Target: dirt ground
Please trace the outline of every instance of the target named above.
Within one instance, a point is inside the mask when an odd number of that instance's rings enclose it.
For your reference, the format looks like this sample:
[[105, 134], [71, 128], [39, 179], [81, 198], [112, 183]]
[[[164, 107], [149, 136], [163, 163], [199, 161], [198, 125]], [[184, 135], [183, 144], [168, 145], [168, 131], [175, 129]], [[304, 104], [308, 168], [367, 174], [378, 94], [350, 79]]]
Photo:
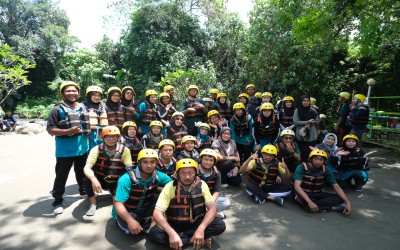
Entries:
[[[259, 205], [253, 203], [244, 193], [243, 188], [227, 188], [223, 193], [231, 198], [231, 207], [225, 212], [227, 229], [224, 234], [213, 238], [213, 249], [371, 249], [398, 249], [400, 241], [399, 211], [400, 207], [400, 153], [378, 148], [378, 153], [372, 154], [373, 167], [370, 173], [370, 178], [363, 193], [345, 190], [353, 206], [353, 214], [348, 217], [338, 213], [329, 213], [309, 214], [305, 212], [290, 199], [286, 199], [283, 208], [271, 203]], [[72, 171], [68, 180], [64, 202], [65, 209], [63, 214], [56, 216], [52, 214], [52, 198], [49, 192], [53, 186], [55, 161], [54, 150], [54, 139], [46, 133], [36, 135], [0, 135], [0, 249], [125, 249], [129, 248], [140, 249], [163, 249], [147, 241], [144, 236], [132, 236], [123, 234], [111, 217], [111, 201], [108, 195], [99, 195], [99, 208], [95, 216], [91, 218], [84, 216], [89, 204], [87, 199], [83, 200], [78, 198], [78, 189]]]

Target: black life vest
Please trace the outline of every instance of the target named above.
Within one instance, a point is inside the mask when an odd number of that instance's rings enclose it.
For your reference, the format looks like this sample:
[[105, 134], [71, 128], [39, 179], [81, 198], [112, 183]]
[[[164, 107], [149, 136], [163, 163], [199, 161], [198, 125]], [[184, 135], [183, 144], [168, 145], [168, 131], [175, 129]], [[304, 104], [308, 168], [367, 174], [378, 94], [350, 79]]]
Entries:
[[326, 172], [325, 165], [322, 166], [322, 169], [316, 172], [311, 172], [313, 171], [309, 170], [308, 165], [307, 163], [302, 163], [304, 173], [303, 174], [303, 179], [301, 183], [301, 187], [305, 193], [309, 194], [313, 194], [322, 192], [323, 187], [325, 183], [326, 176]]
[[257, 117], [258, 113], [259, 113], [259, 109], [258, 109], [260, 105], [259, 99], [256, 97], [254, 96], [250, 98], [248, 103], [247, 106], [247, 110], [248, 114], [249, 114], [253, 117]]
[[368, 158], [364, 157], [358, 152], [353, 152], [349, 154], [341, 156], [340, 159], [340, 163], [338, 168], [340, 172], [348, 172], [358, 170], [365, 170], [368, 163]]
[[105, 149], [104, 143], [102, 143], [98, 146], [99, 154], [97, 160], [93, 168], [93, 172], [98, 175], [103, 177], [107, 177], [111, 181], [117, 181], [120, 176], [125, 172], [125, 167], [121, 159], [125, 148], [125, 146], [120, 143], [117, 143], [115, 151], [117, 151], [112, 155], [108, 155]]
[[284, 108], [282, 107], [279, 114], [280, 116], [280, 124], [284, 127], [288, 127], [293, 125], [294, 124], [293, 117], [294, 116], [288, 116], [285, 112]]
[[184, 136], [188, 135], [188, 130], [186, 126], [182, 124], [179, 130], [176, 128], [172, 126], [171, 126], [167, 128], [169, 137], [169, 139], [173, 140], [176, 146], [181, 145], [181, 140]]
[[[248, 180], [252, 183], [256, 184], [260, 187], [264, 185], [271, 185], [276, 183], [276, 180], [279, 174], [279, 162], [277, 161], [276, 160], [269, 164], [268, 165], [263, 162], [261, 158], [256, 160], [257, 164], [255, 168], [249, 171], [248, 176]], [[263, 180], [266, 183], [262, 184]]]
[[227, 105], [227, 109], [222, 109], [218, 104], [217, 106], [217, 110], [219, 113], [221, 117], [221, 118], [225, 118], [228, 121], [230, 121], [233, 115], [233, 111], [231, 106], [229, 105]]
[[[289, 164], [294, 161], [298, 161], [294, 158], [293, 154], [290, 154], [290, 152], [286, 150], [285, 151], [281, 151], [280, 143], [276, 143], [275, 146], [277, 149], [277, 158], [281, 161], [283, 159], [284, 159], [286, 164]], [[295, 151], [296, 149], [296, 144], [292, 142], [291, 145], [292, 146]]]
[[124, 120], [124, 116], [125, 110], [123, 106], [121, 105], [120, 104], [117, 110], [113, 110], [106, 106], [106, 108], [108, 120], [109, 125], [113, 125], [118, 127], [121, 131], [123, 123], [125, 122]]
[[95, 130], [99, 127], [97, 126], [108, 126], [108, 121], [106, 109], [104, 105], [105, 104], [100, 104], [99, 108], [97, 109], [91, 108], [87, 108], [87, 104], [85, 102], [84, 104], [88, 112], [89, 120], [91, 129], [94, 130]]
[[172, 164], [168, 165], [165, 165], [161, 160], [160, 158], [158, 161], [156, 167], [157, 170], [168, 175], [169, 176], [173, 175], [175, 172], [176, 164], [176, 160], [173, 156], [171, 159], [172, 160]]
[[128, 200], [124, 204], [127, 210], [133, 210], [139, 208], [145, 208], [149, 205], [154, 202], [154, 196], [157, 191], [158, 185], [158, 176], [156, 172], [157, 171], [153, 171], [152, 177], [152, 181], [147, 188], [144, 188], [139, 182], [133, 172], [132, 167], [127, 167], [127, 171], [129, 174], [132, 183]]
[[134, 109], [135, 107], [136, 112], [139, 112], [139, 108], [137, 104], [133, 103], [131, 103], [127, 106], [125, 106], [125, 112], [124, 117], [125, 121], [132, 121], [136, 123], [137, 124], [138, 124], [138, 120], [135, 118], [135, 114], [127, 108], [133, 107]]
[[201, 118], [201, 121], [204, 117], [204, 114], [202, 110], [201, 109], [197, 109], [195, 106], [196, 103], [200, 103], [200, 99], [198, 96], [194, 101], [189, 99], [189, 97], [188, 96], [185, 100], [186, 105], [185, 106], [185, 110], [189, 108], [195, 108], [196, 111], [195, 112], [191, 112], [185, 115], [185, 118], [191, 118], [195, 117], [197, 118]]
[[152, 121], [157, 120], [157, 116], [156, 107], [155, 105], [153, 109], [150, 104], [146, 101], [145, 100], [146, 107], [146, 111], [141, 113], [141, 122], [145, 124], [150, 124], [151, 122]]
[[276, 129], [275, 126], [275, 115], [271, 114], [272, 116], [272, 120], [270, 124], [264, 125], [262, 119], [259, 114], [257, 117], [258, 127], [257, 125], [254, 129], [258, 130], [257, 131], [257, 135], [261, 138], [272, 138], [275, 134]]
[[166, 212], [166, 216], [168, 221], [174, 223], [182, 224], [189, 223], [194, 223], [198, 219], [203, 218], [206, 212], [205, 200], [201, 190], [202, 182], [197, 176], [196, 178], [191, 191], [186, 191], [179, 181], [174, 181], [174, 185], [176, 186], [175, 197], [171, 200], [168, 208]]
[[[90, 125], [88, 111], [87, 113], [85, 106], [79, 103], [79, 107], [81, 111], [77, 111], [73, 110], [69, 105], [68, 107], [65, 103], [61, 103], [57, 106], [59, 106], [60, 110], [63, 110], [66, 116], [65, 119], [62, 120], [58, 122], [58, 128], [63, 129], [69, 129], [69, 128], [77, 126], [81, 128], [80, 132], [90, 136], [91, 133], [91, 129]], [[80, 134], [74, 134], [76, 135], [72, 135], [72, 136], [76, 136]], [[68, 136], [60, 136], [63, 137], [70, 137]]]
[[[145, 137], [142, 138], [142, 143], [143, 141], [145, 142], [141, 144], [146, 147], [148, 149], [158, 149], [158, 143], [154, 142], [151, 138], [151, 132], [147, 133]], [[161, 139], [160, 141], [164, 139], [164, 137], [161, 133], [160, 135]]]
[[123, 144], [129, 149], [131, 154], [133, 164], [134, 163], [138, 162], [137, 161], [138, 154], [143, 147], [142, 146], [138, 138], [136, 137], [133, 139], [127, 140], [124, 136]]
[[251, 130], [250, 132], [249, 122], [251, 118], [251, 116], [247, 114], [245, 114], [246, 116], [241, 123], [234, 115], [231, 119], [231, 123], [233, 123], [234, 127], [235, 134], [239, 136], [240, 137], [250, 134]]
[[217, 182], [218, 178], [218, 171], [216, 167], [217, 166], [213, 166], [213, 173], [210, 175], [206, 177], [203, 172], [199, 171], [198, 172], [198, 177], [202, 180], [207, 184], [211, 194], [213, 194], [215, 190], [214, 190], [216, 182]]
[[[170, 122], [171, 122], [173, 113], [177, 112], [175, 108], [169, 108], [166, 115], [162, 119], [167, 121]], [[165, 105], [160, 103], [158, 106], [158, 109], [162, 112], [160, 113], [165, 113], [166, 109]]]
[[350, 114], [347, 118], [351, 123], [360, 124], [367, 124], [369, 120], [369, 107], [363, 104], [362, 104], [356, 107], [357, 112], [360, 109], [364, 109], [367, 111], [363, 113], [363, 116], [358, 116], [356, 120], [352, 118], [351, 111]]

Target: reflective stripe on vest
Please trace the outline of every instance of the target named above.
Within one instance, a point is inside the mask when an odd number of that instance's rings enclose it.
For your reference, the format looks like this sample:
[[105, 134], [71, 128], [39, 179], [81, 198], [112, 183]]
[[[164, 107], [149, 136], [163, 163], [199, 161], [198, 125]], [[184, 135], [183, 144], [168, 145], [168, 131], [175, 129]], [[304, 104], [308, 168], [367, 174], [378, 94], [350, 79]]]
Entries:
[[[60, 103], [59, 108], [63, 110], [66, 116], [66, 118], [65, 119], [58, 122], [58, 128], [63, 129], [68, 129], [72, 127], [77, 126], [81, 128], [81, 133], [84, 133], [88, 135], [91, 134], [91, 130], [89, 121], [89, 117], [87, 113], [86, 109], [83, 104], [79, 104], [79, 107], [81, 111], [77, 111], [73, 110], [70, 106], [68, 106], [64, 103]], [[73, 136], [80, 135], [78, 134], [77, 134]], [[63, 136], [61, 137], [65, 137], [67, 136]]]
[[218, 179], [218, 171], [216, 167], [217, 166], [213, 166], [213, 173], [210, 175], [206, 177], [205, 176], [203, 172], [199, 171], [198, 174], [199, 178], [205, 182], [207, 184], [211, 194], [215, 193], [214, 192], [214, 188], [216, 183]]
[[271, 185], [276, 183], [276, 178], [278, 177], [279, 173], [278, 164], [280, 164], [276, 161], [273, 162], [268, 165], [262, 162], [261, 163], [259, 158], [256, 161], [257, 164], [255, 168], [249, 171], [248, 176], [248, 180], [253, 183], [258, 185], [260, 187], [264, 185]]
[[103, 177], [107, 177], [111, 181], [117, 181], [120, 176], [125, 172], [125, 168], [123, 163], [121, 159], [125, 148], [125, 146], [119, 143], [117, 143], [115, 151], [117, 151], [112, 155], [110, 155], [106, 152], [104, 143], [102, 143], [98, 146], [99, 154], [97, 160], [93, 168], [93, 172], [98, 175]]
[[141, 114], [141, 119], [142, 123], [146, 124], [150, 124], [151, 121], [156, 120], [157, 120], [157, 113], [155, 108], [152, 108], [150, 104], [146, 101], [145, 100], [146, 107], [146, 111]]
[[108, 121], [109, 125], [113, 125], [116, 126], [121, 129], [124, 122], [124, 108], [121, 104], [118, 109], [118, 110], [115, 111], [110, 109], [106, 106]]

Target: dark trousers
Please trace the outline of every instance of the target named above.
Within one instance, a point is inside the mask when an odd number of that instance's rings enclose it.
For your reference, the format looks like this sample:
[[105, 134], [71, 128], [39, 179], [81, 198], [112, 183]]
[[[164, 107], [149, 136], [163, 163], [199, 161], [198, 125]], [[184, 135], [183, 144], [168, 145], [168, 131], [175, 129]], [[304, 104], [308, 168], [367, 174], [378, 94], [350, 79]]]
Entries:
[[[197, 222], [191, 223], [174, 224], [170, 223], [171, 227], [178, 233], [182, 241], [184, 247], [190, 245], [190, 240], [198, 227], [201, 224], [202, 220], [198, 220]], [[155, 226], [150, 229], [150, 231], [148, 235], [148, 239], [154, 243], [166, 246], [169, 246], [169, 235], [162, 229], [158, 226]], [[223, 233], [226, 228], [224, 221], [218, 218], [214, 218], [214, 219], [206, 229], [204, 232], [204, 237], [205, 239], [210, 237], [219, 235]]]
[[253, 144], [249, 145], [239, 144], [241, 143], [236, 143], [237, 149], [239, 153], [240, 159], [240, 163], [243, 164], [243, 162], [247, 160], [251, 155], [253, 151]]
[[345, 127], [347, 128], [339, 127], [338, 136], [338, 147], [342, 147], [342, 143], [343, 137], [349, 134], [351, 130], [351, 128]]
[[[320, 212], [321, 211], [331, 211], [333, 206], [334, 207], [335, 207], [343, 203], [343, 200], [336, 194], [321, 192], [320, 193], [312, 194], [308, 194], [308, 195], [312, 202], [314, 202], [318, 207]], [[296, 202], [303, 206], [303, 207], [306, 211], [311, 212], [306, 201], [302, 198], [294, 192], [292, 192], [296, 194], [295, 195], [294, 197]]]
[[264, 198], [268, 198], [270, 196], [269, 193], [284, 193], [288, 192], [292, 190], [291, 186], [286, 184], [278, 184], [278, 183], [270, 185], [265, 185], [261, 187], [258, 186], [258, 185], [251, 183], [249, 183], [245, 185], [245, 187], [246, 189], [255, 194]]
[[[106, 182], [103, 177], [96, 174], [95, 175], [95, 176], [100, 183], [102, 189], [109, 190], [109, 191], [112, 196], [115, 196], [117, 182], [111, 183]], [[84, 176], [83, 181], [84, 186], [87, 196], [90, 198], [94, 196], [95, 194], [93, 190], [92, 184], [91, 180]]]
[[84, 176], [83, 169], [85, 165], [87, 157], [87, 153], [83, 154], [84, 155], [73, 157], [57, 157], [55, 171], [56, 176], [54, 181], [53, 190], [52, 194], [55, 200], [51, 205], [56, 206], [62, 204], [63, 199], [62, 197], [65, 191], [65, 187], [71, 167], [74, 165], [74, 170], [77, 183], [79, 187], [79, 192], [84, 195], [85, 191], [83, 185], [83, 178]]
[[217, 167], [221, 174], [221, 184], [227, 184], [237, 186], [239, 186], [242, 181], [241, 177], [240, 175], [228, 177], [228, 175], [227, 175], [234, 167], [234, 161], [230, 160], [227, 160], [217, 164]]
[[316, 141], [301, 141], [296, 139], [296, 141], [299, 147], [299, 149], [301, 153], [301, 161], [303, 162], [307, 162], [308, 160], [309, 155], [311, 151], [310, 146], [315, 147], [316, 145]]

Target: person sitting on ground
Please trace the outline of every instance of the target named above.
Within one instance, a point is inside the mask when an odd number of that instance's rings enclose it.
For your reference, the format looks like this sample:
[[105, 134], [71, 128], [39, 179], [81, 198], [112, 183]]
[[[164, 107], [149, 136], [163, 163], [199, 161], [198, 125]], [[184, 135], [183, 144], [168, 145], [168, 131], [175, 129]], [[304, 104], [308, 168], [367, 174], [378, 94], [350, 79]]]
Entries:
[[166, 124], [167, 128], [167, 138], [172, 140], [173, 142], [174, 140], [175, 145], [181, 145], [181, 138], [189, 134], [186, 126], [183, 124], [184, 120], [184, 114], [180, 112], [174, 112], [171, 118], [171, 122], [168, 124]]
[[15, 115], [14, 116], [11, 110], [6, 110], [4, 117], [0, 121], [0, 131], [5, 131], [14, 132], [16, 128], [17, 124], [17, 119]]
[[221, 175], [216, 166], [218, 156], [214, 150], [210, 149], [204, 149], [200, 154], [200, 159], [199, 170], [198, 174], [200, 179], [207, 183], [210, 192], [213, 197], [217, 210], [216, 217], [222, 219], [226, 218], [222, 211], [226, 209], [230, 204], [229, 198], [220, 195], [221, 185]]
[[276, 148], [277, 148], [278, 152], [277, 156], [279, 161], [283, 161], [281, 160], [284, 159], [285, 163], [288, 167], [289, 171], [292, 173], [294, 172], [298, 164], [300, 163], [301, 159], [300, 155], [301, 155], [299, 148], [296, 142], [294, 142], [295, 133], [291, 130], [283, 130], [280, 134], [280, 142], [275, 144]]
[[178, 179], [166, 185], [160, 195], [153, 213], [153, 218], [157, 225], [152, 227], [148, 235], [148, 239], [153, 242], [161, 245], [168, 246], [173, 249], [181, 249], [192, 243], [195, 249], [199, 249], [205, 244], [211, 248], [211, 237], [222, 234], [226, 228], [224, 221], [215, 217], [217, 210], [212, 196], [206, 183], [197, 177], [198, 165], [194, 160], [185, 158], [177, 162], [176, 170]]
[[284, 161], [280, 162], [276, 159], [277, 154], [277, 150], [274, 145], [268, 144], [263, 147], [261, 151], [261, 158], [258, 157], [258, 153], [255, 153], [246, 160], [241, 167], [240, 172], [244, 173], [248, 172], [248, 177], [249, 183], [245, 187], [246, 192], [253, 198], [254, 202], [262, 204], [266, 201], [270, 201], [282, 206], [284, 201], [283, 197], [287, 196], [291, 193], [291, 189], [290, 185], [282, 183], [282, 178], [289, 180], [291, 175]]
[[158, 160], [156, 168], [157, 170], [166, 174], [169, 176], [173, 176], [175, 172], [176, 164], [176, 159], [173, 157], [175, 148], [175, 144], [172, 140], [168, 139], [165, 139], [160, 142], [158, 146], [159, 152], [159, 160]]
[[188, 136], [184, 136], [181, 141], [181, 149], [176, 152], [176, 157], [175, 155], [176, 160], [179, 160], [185, 158], [190, 158], [198, 162], [199, 158], [199, 154], [197, 150], [195, 148], [196, 138], [190, 135], [186, 135]]
[[132, 121], [128, 121], [123, 124], [122, 129], [122, 135], [120, 139], [120, 140], [123, 144], [123, 145], [129, 149], [131, 154], [133, 164], [136, 164], [137, 162], [138, 153], [143, 149], [143, 147], [140, 141], [137, 136], [137, 124]]
[[269, 144], [274, 143], [278, 135], [279, 131], [279, 123], [274, 113], [274, 105], [270, 103], [265, 103], [261, 105], [259, 114], [254, 121], [253, 131], [254, 139], [256, 143], [255, 149], [257, 150], [262, 149], [265, 145]]
[[116, 87], [112, 87], [108, 89], [107, 94], [107, 100], [105, 105], [107, 113], [108, 123], [109, 125], [113, 125], [119, 127], [117, 128], [121, 129], [123, 124], [125, 121], [125, 109], [121, 103], [121, 98], [122, 92], [120, 88]]
[[119, 129], [115, 126], [105, 126], [102, 131], [102, 135], [104, 142], [99, 145], [94, 147], [90, 152], [84, 169], [85, 178], [84, 179], [85, 190], [90, 201], [90, 207], [86, 214], [88, 216], [92, 216], [96, 214], [97, 204], [95, 193], [102, 193], [103, 189], [109, 190], [110, 194], [114, 198], [118, 178], [125, 172], [125, 167], [132, 167], [132, 162], [131, 155], [128, 148], [127, 148], [122, 144], [118, 142], [120, 135]]
[[157, 152], [152, 149], [144, 149], [139, 152], [137, 166], [127, 168], [127, 172], [119, 178], [115, 198], [114, 206], [112, 212], [112, 216], [117, 222], [120, 228], [124, 233], [129, 234], [137, 235], [142, 232], [147, 233], [151, 225], [152, 219], [151, 217], [157, 200], [157, 191], [173, 180], [165, 174], [155, 170], [158, 157]]
[[338, 171], [340, 174], [340, 179], [337, 180], [341, 185], [353, 186], [354, 190], [359, 192], [363, 191], [363, 186], [367, 183], [369, 175], [368, 171], [369, 169], [369, 162], [367, 158], [363, 149], [357, 146], [359, 141], [359, 139], [356, 135], [350, 134], [344, 137], [342, 144], [343, 145], [341, 154], [339, 159], [340, 163], [338, 167]]
[[200, 154], [202, 150], [207, 148], [211, 148], [211, 147], [213, 140], [212, 136], [210, 134], [210, 126], [206, 123], [200, 123], [198, 127], [198, 132], [196, 138], [196, 148]]
[[[352, 207], [350, 202], [346, 195], [337, 183], [333, 174], [330, 170], [326, 168], [325, 163], [328, 158], [327, 154], [321, 150], [312, 150], [309, 156], [309, 162], [299, 164], [293, 176], [295, 193], [294, 194], [294, 199], [307, 211], [313, 213], [327, 211], [334, 211], [341, 212], [347, 215], [352, 214]], [[326, 183], [330, 184], [337, 194], [323, 192], [323, 188]]]
[[141, 145], [142, 143], [143, 148], [147, 148], [154, 149], [157, 151], [158, 151], [158, 145], [160, 142], [160, 141], [164, 139], [164, 137], [161, 132], [162, 132], [163, 127], [163, 123], [159, 121], [152, 121], [150, 124], [150, 130], [148, 133], [144, 134], [141, 140]]
[[239, 153], [234, 140], [232, 140], [232, 135], [231, 131], [229, 127], [222, 127], [218, 139], [214, 141], [211, 147], [218, 155], [217, 160], [217, 167], [221, 174], [221, 187], [227, 187], [228, 185], [239, 186], [242, 181], [241, 177], [239, 173], [240, 164], [240, 160]]

